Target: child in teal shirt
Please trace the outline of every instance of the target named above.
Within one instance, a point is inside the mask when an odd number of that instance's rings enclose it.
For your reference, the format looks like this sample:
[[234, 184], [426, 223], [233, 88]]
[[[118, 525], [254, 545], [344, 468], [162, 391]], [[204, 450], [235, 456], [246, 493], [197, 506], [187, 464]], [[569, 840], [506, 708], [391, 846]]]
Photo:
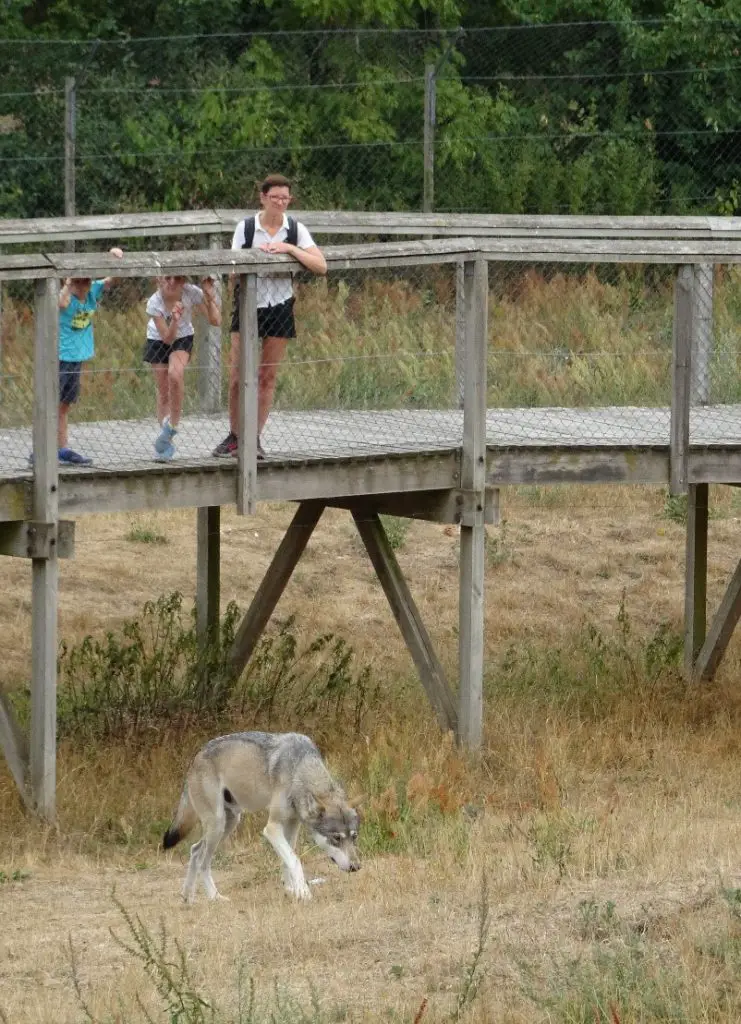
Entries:
[[[93, 280], [89, 278], [67, 278], [59, 294], [59, 383], [60, 399], [58, 419], [58, 458], [60, 463], [71, 465], [90, 465], [92, 460], [68, 447], [68, 416], [71, 406], [79, 399], [82, 364], [94, 356], [94, 338], [92, 318], [97, 309], [98, 302], [104, 291], [115, 279], [110, 277], [100, 280]], [[124, 254], [120, 248], [111, 248], [110, 253], [120, 258]]]

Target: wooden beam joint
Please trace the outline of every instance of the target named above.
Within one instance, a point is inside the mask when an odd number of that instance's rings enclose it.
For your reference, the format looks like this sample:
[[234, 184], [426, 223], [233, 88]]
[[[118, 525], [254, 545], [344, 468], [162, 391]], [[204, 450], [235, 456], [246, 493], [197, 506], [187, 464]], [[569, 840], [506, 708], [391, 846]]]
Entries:
[[16, 521], [0, 522], [0, 555], [31, 559], [50, 559], [55, 549], [58, 558], [74, 558], [75, 522], [61, 519], [58, 523], [29, 520]]

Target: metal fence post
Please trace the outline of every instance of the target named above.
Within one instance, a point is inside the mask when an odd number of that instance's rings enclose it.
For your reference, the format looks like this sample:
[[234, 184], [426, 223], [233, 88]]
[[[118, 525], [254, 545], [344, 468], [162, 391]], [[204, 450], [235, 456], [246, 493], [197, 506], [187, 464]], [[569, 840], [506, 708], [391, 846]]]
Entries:
[[[64, 161], [64, 205], [65, 217], [74, 217], [76, 213], [76, 169], [75, 165], [76, 153], [76, 83], [74, 77], [65, 77], [65, 108]], [[67, 251], [73, 252], [75, 248], [74, 240], [67, 243]]]
[[436, 66], [428, 63], [425, 67], [424, 88], [423, 172], [423, 212], [432, 212], [434, 205], [434, 153], [436, 106]]

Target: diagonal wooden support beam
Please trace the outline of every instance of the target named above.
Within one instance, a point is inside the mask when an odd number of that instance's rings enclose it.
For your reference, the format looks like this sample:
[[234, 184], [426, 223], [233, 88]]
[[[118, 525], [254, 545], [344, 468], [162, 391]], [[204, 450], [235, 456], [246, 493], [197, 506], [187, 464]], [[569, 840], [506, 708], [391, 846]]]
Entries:
[[294, 570], [326, 505], [321, 501], [307, 501], [300, 504], [286, 533], [237, 631], [229, 656], [229, 671], [236, 677], [242, 673]]
[[709, 484], [690, 484], [688, 490], [688, 510], [686, 530], [684, 636], [684, 665], [687, 678], [692, 677], [696, 660], [706, 638], [707, 618], [708, 514]]
[[4, 754], [14, 780], [24, 803], [29, 809], [34, 809], [28, 789], [29, 769], [29, 761], [28, 744], [16, 719], [12, 709], [5, 695], [0, 691], [0, 747]]
[[352, 513], [357, 528], [418, 671], [429, 700], [443, 729], [457, 731], [457, 711], [443, 669], [435, 653], [430, 639], [394, 554], [378, 515], [354, 509]]
[[736, 568], [712, 623], [706, 639], [699, 652], [694, 667], [693, 678], [694, 682], [707, 681], [712, 679], [724, 654], [735, 627], [741, 615], [741, 559]]

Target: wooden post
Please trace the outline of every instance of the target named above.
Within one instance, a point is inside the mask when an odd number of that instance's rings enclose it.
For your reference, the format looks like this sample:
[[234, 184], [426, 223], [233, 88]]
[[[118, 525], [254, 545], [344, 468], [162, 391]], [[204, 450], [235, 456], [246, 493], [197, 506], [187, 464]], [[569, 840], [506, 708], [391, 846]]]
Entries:
[[713, 348], [713, 303], [714, 265], [711, 263], [695, 264], [693, 288], [693, 328], [691, 405], [707, 405], [710, 400], [710, 370]]
[[255, 513], [256, 501], [257, 466], [257, 390], [259, 361], [258, 350], [259, 342], [257, 330], [257, 278], [255, 274], [241, 274], [239, 292], [240, 330], [239, 393], [239, 432], [237, 510], [240, 515]]
[[481, 257], [465, 263], [465, 298], [466, 314], [464, 411], [461, 477], [461, 490], [471, 492], [474, 501], [472, 515], [462, 522], [460, 537], [459, 655], [460, 679], [458, 721], [458, 737], [461, 744], [470, 749], [477, 749], [481, 745], [483, 722], [484, 587], [485, 552], [486, 412], [487, 387], [486, 372], [488, 306], [488, 263]]
[[455, 341], [454, 371], [455, 375], [453, 401], [454, 407], [460, 409], [464, 408], [465, 350], [466, 322], [465, 289], [465, 260], [458, 260], [455, 265], [456, 277]]
[[[206, 329], [203, 341], [201, 361], [199, 371], [199, 392], [202, 411], [209, 413], [218, 413], [221, 409], [222, 369], [221, 352], [222, 326], [213, 326], [206, 321]], [[218, 273], [214, 278], [217, 303], [220, 309], [222, 308], [222, 277]], [[213, 250], [221, 249], [221, 238], [217, 234], [209, 236], [209, 248]]]
[[[64, 217], [76, 217], [76, 83], [74, 77], [65, 77], [65, 124], [64, 147]], [[69, 240], [66, 245], [67, 251], [73, 252], [75, 248], [74, 240]]]
[[205, 646], [215, 641], [218, 636], [220, 616], [220, 505], [197, 508], [197, 569], [196, 592], [196, 630], [201, 645]]
[[4, 393], [3, 356], [3, 282], [0, 280], [0, 404], [2, 404]]
[[675, 285], [673, 340], [672, 392], [670, 428], [670, 494], [675, 495], [688, 493], [688, 462], [690, 431], [691, 368], [693, 312], [693, 289], [694, 271], [692, 265], [682, 265], [679, 269]]
[[[51, 822], [55, 816], [56, 762], [56, 688], [58, 589], [59, 573], [56, 543], [52, 537], [47, 558], [32, 558], [32, 670], [31, 693], [30, 778], [32, 799], [39, 814]], [[58, 283], [55, 278], [37, 281], [35, 308], [33, 445], [34, 456], [33, 497], [33, 520], [56, 528], [58, 521], [58, 487], [57, 424], [59, 400], [58, 369]]]
[[424, 89], [423, 159], [423, 212], [432, 212], [434, 207], [434, 156], [436, 105], [436, 87], [435, 66], [430, 64], [425, 66]]
[[708, 545], [708, 484], [692, 484], [688, 490], [688, 514], [686, 530], [685, 591], [684, 626], [684, 664], [688, 678], [692, 677], [696, 660], [705, 640], [706, 634], [707, 565]]

